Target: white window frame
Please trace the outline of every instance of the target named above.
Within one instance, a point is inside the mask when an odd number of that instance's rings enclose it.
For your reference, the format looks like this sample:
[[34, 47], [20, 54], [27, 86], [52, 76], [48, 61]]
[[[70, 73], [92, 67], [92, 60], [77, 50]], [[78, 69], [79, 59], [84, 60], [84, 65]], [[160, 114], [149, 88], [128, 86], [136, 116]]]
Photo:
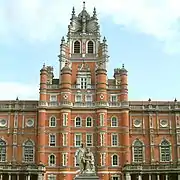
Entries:
[[64, 113], [62, 114], [63, 118], [63, 126], [67, 126], [68, 122], [68, 113]]
[[[52, 154], [51, 153], [48, 157], [48, 165], [52, 167], [55, 167], [56, 165], [56, 155]], [[51, 163], [51, 157], [54, 156], [54, 163]]]
[[100, 121], [100, 126], [104, 126], [104, 121], [105, 117], [104, 119], [105, 115], [104, 113], [100, 113], [99, 115]]
[[[75, 116], [75, 127], [81, 127], [82, 125], [82, 121], [81, 117], [77, 116], [76, 118]], [[77, 118], [80, 118], [80, 125], [77, 126], [76, 121]]]
[[67, 166], [68, 160], [68, 153], [62, 153], [62, 166]]
[[[50, 117], [49, 120], [49, 127], [56, 127], [57, 123], [56, 117], [54, 115]], [[55, 125], [52, 125], [52, 119], [50, 118], [55, 118]]]
[[57, 95], [55, 94], [51, 94], [50, 97], [50, 102], [57, 102]]
[[88, 77], [80, 77], [80, 89], [87, 89], [88, 87]]
[[[111, 119], [111, 127], [118, 127], [118, 118], [116, 116], [112, 116]], [[113, 124], [113, 120], [115, 117], [116, 121], [116, 125]]]
[[[49, 134], [49, 147], [55, 147], [56, 145], [56, 134]], [[52, 143], [52, 141], [51, 137], [54, 136], [54, 143]], [[52, 145], [53, 144], [55, 145]]]
[[[89, 116], [86, 118], [86, 127], [92, 127], [93, 127], [93, 118]], [[90, 124], [92, 125], [89, 126], [88, 123], [88, 119], [89, 117], [91, 119]]]
[[[116, 147], [118, 146], [119, 142], [119, 138], [117, 133], [112, 133], [111, 136], [111, 146]], [[117, 137], [116, 141], [117, 143], [116, 144], [112, 143], [114, 142], [113, 137]]]
[[[88, 104], [88, 102], [92, 102], [92, 94], [88, 94], [85, 96], [85, 100]], [[88, 100], [88, 96], [90, 99], [91, 100]]]
[[[110, 101], [113, 102], [117, 102], [118, 100], [118, 95], [116, 94], [112, 94], [110, 97]], [[117, 100], [113, 100], [114, 97], [117, 97], [115, 99]]]
[[[132, 159], [134, 163], [141, 163], [145, 162], [145, 146], [143, 142], [144, 141], [142, 141], [138, 139], [137, 139], [133, 142], [132, 147], [132, 158], [134, 159]], [[142, 143], [142, 161], [135, 161], [135, 157], [134, 150], [135, 152], [135, 147], [138, 147], [136, 146], [135, 145], [136, 141], [138, 141]], [[140, 147], [140, 146], [139, 145], [139, 147]]]
[[[81, 54], [82, 50], [82, 46], [81, 41], [77, 40], [74, 40], [73, 43], [73, 53], [76, 54]], [[77, 41], [80, 43], [80, 53], [75, 53], [74, 50], [74, 43]]]
[[[74, 138], [74, 146], [76, 147], [80, 147], [82, 142], [82, 134], [80, 133], [75, 133]], [[80, 136], [80, 142], [77, 146], [77, 138], [75, 137]]]
[[111, 180], [117, 180], [115, 179], [120, 180], [120, 175], [112, 175], [111, 178]]
[[48, 180], [56, 180], [57, 176], [53, 174], [48, 174]]
[[[0, 162], [6, 162], [7, 159], [7, 142], [4, 139], [0, 138], [0, 141], [2, 146], [1, 147], [3, 148], [3, 151], [1, 151], [1, 153], [0, 154], [2, 155], [0, 156]], [[34, 162], [34, 157], [33, 157], [33, 162]], [[24, 146], [23, 146], [23, 150], [24, 150]], [[23, 154], [24, 154], [24, 151], [23, 151]], [[25, 142], [27, 142], [26, 140]], [[34, 146], [33, 147], [34, 147]], [[2, 149], [1, 149], [2, 150]], [[33, 150], [34, 150], [34, 149]], [[23, 158], [24, 159], [24, 158]]]
[[[23, 161], [26, 163], [34, 163], [35, 159], [35, 145], [34, 141], [30, 140], [26, 140], [23, 144]], [[32, 161], [26, 161], [25, 158], [25, 147], [32, 147], [33, 148], [33, 152], [32, 157], [33, 155]], [[31, 142], [32, 146], [29, 146], [25, 144], [29, 142]], [[7, 157], [7, 143], [6, 145], [6, 159]], [[28, 152], [28, 157], [30, 155]], [[4, 162], [5, 161], [0, 161], [0, 162]]]
[[[115, 167], [119, 166], [119, 156], [117, 154], [113, 154], [111, 157], [111, 164], [114, 168]], [[114, 165], [113, 157], [116, 156], [117, 156], [117, 165]]]
[[100, 153], [101, 162], [101, 166], [105, 166], [106, 164], [106, 153]]
[[100, 146], [105, 146], [105, 134], [106, 133], [102, 132], [100, 134]]
[[[159, 157], [160, 161], [161, 162], [171, 162], [172, 160], [172, 149], [171, 144], [167, 139], [163, 139], [159, 145], [160, 159]], [[162, 160], [162, 148], [163, 146], [162, 145], [163, 141], [167, 141], [169, 144], [169, 149], [170, 153], [169, 151], [170, 156], [170, 160], [168, 161], [166, 161]]]
[[[81, 103], [82, 101], [82, 94], [76, 94], [75, 97], [75, 102], [77, 103]], [[80, 96], [80, 100], [78, 99]]]
[[63, 146], [67, 146], [68, 137], [68, 133], [62, 133], [63, 138], [62, 136], [63, 140]]
[[[92, 40], [88, 40], [86, 43], [86, 53], [89, 54], [95, 54], [95, 42]], [[93, 53], [88, 53], [88, 44], [90, 41], [93, 42]]]
[[[87, 133], [86, 136], [86, 146], [88, 147], [92, 147], [93, 145], [93, 134]], [[88, 136], [91, 137], [91, 142], [89, 144], [88, 140]]]

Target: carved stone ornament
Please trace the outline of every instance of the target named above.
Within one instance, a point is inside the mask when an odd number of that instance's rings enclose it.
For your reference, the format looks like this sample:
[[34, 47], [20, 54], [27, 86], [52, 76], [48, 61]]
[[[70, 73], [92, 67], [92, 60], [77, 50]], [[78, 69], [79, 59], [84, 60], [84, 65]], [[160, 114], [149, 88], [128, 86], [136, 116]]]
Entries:
[[139, 119], [135, 119], [134, 121], [133, 119], [133, 123], [134, 127], [141, 127], [142, 121]]
[[104, 100], [104, 95], [102, 93], [100, 96], [101, 101], [103, 98]]
[[27, 119], [26, 124], [27, 127], [33, 127], [34, 125], [34, 119]]
[[65, 99], [69, 98], [68, 97], [68, 95], [66, 94], [62, 97]]
[[7, 120], [5, 119], [0, 119], [0, 127], [5, 127], [7, 124]]
[[168, 120], [166, 119], [161, 119], [160, 122], [160, 127], [167, 127], [168, 125]]

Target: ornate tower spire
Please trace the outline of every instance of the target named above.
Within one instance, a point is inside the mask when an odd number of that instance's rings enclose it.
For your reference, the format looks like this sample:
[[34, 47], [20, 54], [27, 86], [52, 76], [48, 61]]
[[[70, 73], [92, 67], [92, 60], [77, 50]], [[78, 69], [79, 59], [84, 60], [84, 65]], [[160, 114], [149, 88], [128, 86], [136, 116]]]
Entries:
[[85, 1], [83, 1], [83, 10], [85, 10]]

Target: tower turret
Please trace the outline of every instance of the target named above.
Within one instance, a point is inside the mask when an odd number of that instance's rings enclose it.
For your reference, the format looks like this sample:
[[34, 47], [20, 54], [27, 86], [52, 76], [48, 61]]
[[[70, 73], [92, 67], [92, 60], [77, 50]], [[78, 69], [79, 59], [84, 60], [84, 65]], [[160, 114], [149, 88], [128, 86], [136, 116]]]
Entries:
[[46, 94], [47, 88], [48, 76], [47, 67], [45, 65], [45, 63], [40, 71], [40, 99], [38, 100], [42, 101], [46, 101]]
[[123, 64], [121, 69], [120, 70], [120, 75], [121, 89], [121, 93], [120, 100], [123, 101], [128, 101], [128, 78], [127, 71], [124, 67], [124, 64]]

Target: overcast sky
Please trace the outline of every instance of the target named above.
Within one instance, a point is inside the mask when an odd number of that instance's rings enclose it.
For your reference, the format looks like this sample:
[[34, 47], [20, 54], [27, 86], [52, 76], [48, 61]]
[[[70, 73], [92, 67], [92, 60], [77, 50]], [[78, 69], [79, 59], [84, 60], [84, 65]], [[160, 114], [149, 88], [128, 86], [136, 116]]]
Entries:
[[[180, 31], [180, 0], [174, 0], [86, 0], [86, 7], [89, 13], [92, 14], [94, 5], [97, 10], [102, 36], [106, 36], [109, 47], [109, 56], [110, 54], [108, 74], [110, 79], [113, 75], [113, 69], [119, 67], [124, 63], [129, 75], [129, 100], [148, 100], [149, 96], [153, 100], [163, 100], [172, 101], [175, 97], [180, 100]], [[0, 0], [0, 65], [1, 69], [0, 82], [0, 99], [10, 99], [14, 100], [18, 95], [20, 99], [31, 99], [38, 100], [39, 86], [39, 71], [44, 62], [48, 65], [54, 66], [55, 72], [55, 77], [58, 77], [59, 65], [58, 61], [59, 47], [61, 37], [66, 35], [73, 5], [77, 14], [82, 10], [83, 1], [79, 0], [7, 0]]]

